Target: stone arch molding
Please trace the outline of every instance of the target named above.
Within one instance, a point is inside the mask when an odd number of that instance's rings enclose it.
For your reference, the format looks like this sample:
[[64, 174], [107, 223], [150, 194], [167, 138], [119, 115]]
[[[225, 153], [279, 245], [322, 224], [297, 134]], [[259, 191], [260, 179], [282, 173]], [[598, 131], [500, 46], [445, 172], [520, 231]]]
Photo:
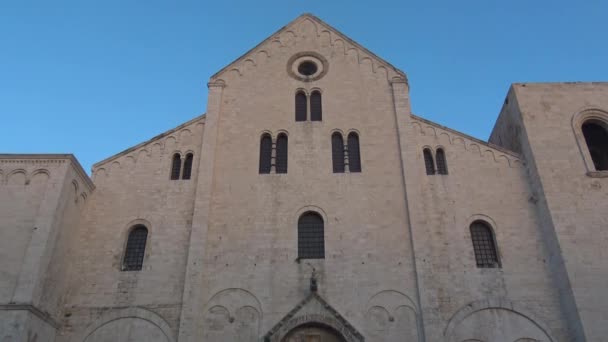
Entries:
[[212, 296], [205, 306], [203, 321], [203, 340], [210, 342], [236, 341], [245, 342], [255, 342], [259, 340], [260, 326], [262, 319], [262, 311], [260, 302], [252, 293], [244, 289], [236, 288], [229, 288], [221, 291]]
[[[582, 132], [582, 125], [587, 121], [592, 120], [601, 122], [608, 126], [608, 112], [594, 107], [585, 107], [582, 108], [574, 114], [571, 120], [571, 124], [574, 136], [580, 153], [584, 162], [587, 173], [592, 176], [594, 172], [597, 172], [589, 151], [585, 138]], [[599, 173], [605, 173], [606, 171], [599, 171]]]
[[412, 115], [411, 126], [415, 133], [424, 136], [430, 136], [440, 140], [440, 143], [435, 145], [444, 147], [451, 146], [460, 147], [465, 150], [475, 154], [499, 164], [504, 165], [510, 168], [516, 168], [521, 167], [523, 163], [517, 155], [509, 151], [503, 150], [492, 144], [475, 139], [454, 131], [443, 129], [437, 125], [426, 120]]
[[365, 313], [366, 331], [371, 341], [384, 341], [388, 342], [413, 341], [418, 341], [418, 317], [416, 307], [413, 301], [406, 295], [400, 292], [392, 290], [385, 290], [379, 292], [372, 296], [366, 305]]
[[170, 326], [161, 316], [149, 310], [138, 307], [133, 307], [117, 310], [113, 310], [104, 314], [97, 320], [90, 325], [80, 334], [71, 339], [71, 342], [104, 342], [110, 340], [114, 342], [127, 342], [143, 340], [149, 342], [175, 342]]
[[456, 312], [449, 321], [444, 331], [445, 342], [479, 341], [483, 342], [490, 341], [507, 341], [520, 342], [541, 341], [552, 342], [556, 341], [551, 335], [549, 330], [532, 314], [522, 307], [506, 299], [497, 298], [477, 301], [467, 304]]
[[271, 36], [247, 53], [228, 65], [212, 76], [210, 80], [216, 80], [225, 75], [241, 77], [256, 68], [268, 59], [276, 58], [275, 52], [286, 48], [290, 48], [304, 41], [318, 38], [322, 43], [322, 50], [327, 51], [332, 55], [341, 55], [353, 57], [356, 62], [371, 73], [380, 75], [389, 81], [396, 77], [407, 81], [405, 74], [377, 56], [312, 15], [304, 14]]

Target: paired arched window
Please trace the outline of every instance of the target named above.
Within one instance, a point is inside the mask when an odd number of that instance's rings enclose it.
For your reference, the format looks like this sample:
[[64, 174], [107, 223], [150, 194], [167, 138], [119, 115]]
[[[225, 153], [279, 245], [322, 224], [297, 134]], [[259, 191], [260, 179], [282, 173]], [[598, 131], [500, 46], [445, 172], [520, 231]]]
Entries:
[[358, 133], [352, 132], [348, 134], [346, 146], [344, 144], [344, 140], [341, 133], [337, 132], [334, 132], [331, 137], [332, 149], [332, 164], [334, 173], [344, 173], [346, 169], [347, 164], [349, 172], [361, 172], [361, 163], [359, 141]]
[[[276, 173], [287, 173], [288, 161], [288, 136], [284, 133], [280, 133], [277, 137], [276, 143], [273, 147], [272, 137], [267, 132], [261, 136], [260, 147], [259, 172], [261, 174], [267, 174], [271, 173], [272, 167], [274, 164]], [[273, 149], [275, 155], [273, 159]]]
[[[435, 153], [435, 158], [433, 158], [433, 154], [431, 148], [423, 148], [423, 155], [424, 159], [426, 174], [429, 175], [436, 175], [434, 174], [446, 175], [448, 174], [447, 163], [446, 159], [445, 152], [442, 148], [438, 148]], [[435, 168], [435, 161], [436, 165], [437, 168]]]
[[361, 162], [360, 158], [359, 139], [358, 135], [354, 132], [350, 132], [347, 139], [348, 153], [348, 163], [350, 172], [361, 172]]
[[125, 249], [122, 266], [122, 271], [137, 271], [142, 269], [148, 233], [148, 229], [143, 225], [137, 225], [132, 227], [128, 235], [127, 242]]
[[345, 152], [343, 138], [341, 134], [337, 132], [332, 134], [332, 155], [333, 173], [345, 173]]
[[447, 164], [444, 150], [439, 147], [436, 151], [436, 152], [437, 173], [443, 175], [448, 175]]
[[470, 231], [477, 267], [482, 268], [498, 268], [500, 265], [494, 234], [491, 227], [485, 221], [474, 221], [470, 227]]
[[263, 134], [261, 138], [260, 147], [259, 171], [260, 174], [269, 174], [271, 170], [272, 156], [272, 139], [270, 134]]
[[192, 153], [188, 153], [184, 162], [184, 167], [182, 175], [182, 179], [187, 180], [191, 178], [192, 167], [193, 161], [193, 155]]
[[325, 256], [324, 241], [324, 222], [322, 218], [318, 213], [312, 212], [306, 212], [299, 217], [298, 224], [298, 259], [323, 259]]
[[182, 159], [180, 153], [175, 153], [172, 158], [170, 180], [179, 180], [181, 174], [181, 179], [187, 180], [191, 179], [193, 160], [193, 154], [189, 153], [187, 154], [183, 164], [183, 172], [182, 169]]
[[298, 121], [306, 121], [307, 119], [307, 107], [308, 109], [307, 102], [308, 102], [307, 97], [305, 93], [301, 91], [298, 91], [295, 96], [295, 120]]
[[179, 153], [175, 153], [172, 158], [171, 176], [170, 179], [173, 180], [178, 180], [180, 176], [181, 168], [181, 157]]
[[604, 123], [596, 120], [589, 120], [582, 124], [582, 131], [591, 157], [596, 170], [597, 171], [603, 171], [608, 170], [608, 132]]
[[[302, 121], [307, 121], [308, 116], [310, 115], [310, 121], [322, 121], [322, 96], [320, 91], [314, 89], [308, 97], [304, 91], [300, 91], [296, 92], [295, 97], [295, 119], [297, 122]], [[309, 107], [310, 109], [310, 113], [308, 112]]]
[[276, 173], [287, 173], [288, 159], [288, 138], [286, 134], [282, 133], [278, 135], [276, 145], [276, 161], [275, 163]]
[[313, 91], [311, 94], [310, 98], [311, 116], [311, 121], [322, 121], [322, 102], [321, 93], [318, 91]]
[[425, 148], [424, 150], [423, 148], [423, 153], [425, 165], [426, 173], [428, 175], [434, 175], [435, 173], [435, 166], [431, 150], [429, 148]]

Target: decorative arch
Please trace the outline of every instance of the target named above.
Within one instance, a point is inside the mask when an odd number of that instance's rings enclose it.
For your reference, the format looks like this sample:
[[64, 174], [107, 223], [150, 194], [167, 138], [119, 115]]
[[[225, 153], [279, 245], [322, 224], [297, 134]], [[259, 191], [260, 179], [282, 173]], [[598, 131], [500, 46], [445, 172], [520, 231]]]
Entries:
[[[116, 321], [123, 319], [140, 319], [150, 323], [159, 329], [166, 339], [166, 342], [175, 342], [172, 333], [170, 325], [166, 322], [164, 318], [152, 311], [138, 307], [132, 307], [128, 308], [112, 310], [103, 314], [94, 322], [87, 326], [83, 332], [74, 336], [70, 342], [88, 342], [87, 340], [97, 331], [103, 327]], [[119, 342], [123, 341], [115, 341]]]
[[[489, 298], [489, 299], [474, 301], [464, 306], [454, 313], [444, 330], [444, 336], [447, 342], [461, 342], [454, 340], [455, 330], [464, 320], [476, 313], [486, 310], [496, 309], [497, 310], [503, 310], [521, 317], [540, 330], [545, 336], [545, 340], [552, 342], [556, 341], [552, 336], [549, 329], [542, 323], [542, 321], [524, 307], [505, 298]], [[521, 339], [526, 337], [517, 337]]]
[[586, 169], [589, 176], [595, 176], [604, 171], [608, 171], [607, 169], [598, 170], [595, 164], [586, 139], [583, 129], [584, 123], [593, 123], [601, 125], [606, 131], [608, 134], [608, 112], [595, 107], [584, 107], [574, 114], [571, 121], [573, 132], [579, 151], [580, 152]]
[[213, 295], [205, 305], [203, 326], [204, 324], [204, 341], [215, 342], [232, 341], [253, 342], [257, 342], [259, 338], [259, 332], [262, 320], [262, 311], [261, 304], [257, 298], [248, 290], [240, 288], [229, 288], [220, 291]]

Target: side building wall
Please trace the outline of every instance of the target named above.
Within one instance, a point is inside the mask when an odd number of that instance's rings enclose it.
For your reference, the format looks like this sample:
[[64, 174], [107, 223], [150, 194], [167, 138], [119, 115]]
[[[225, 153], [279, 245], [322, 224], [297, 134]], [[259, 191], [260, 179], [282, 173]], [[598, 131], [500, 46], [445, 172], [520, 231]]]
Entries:
[[[93, 171], [96, 190], [90, 199], [79, 230], [71, 247], [74, 252], [71, 265], [69, 294], [65, 303], [64, 331], [58, 341], [104, 341], [116, 339], [128, 332], [133, 340], [154, 340], [175, 341], [177, 335], [193, 209], [193, 202], [198, 174], [199, 154], [204, 126], [204, 117], [200, 117], [93, 166]], [[139, 224], [144, 225], [148, 231], [142, 270], [137, 271], [123, 271], [123, 257], [130, 228]], [[178, 180], [171, 180], [172, 160], [175, 153], [182, 156], [182, 170], [187, 153], [194, 153], [191, 179], [182, 179], [182, 171]]]
[[0, 340], [39, 341], [53, 341], [60, 327], [63, 310], [62, 304], [67, 288], [66, 278], [69, 255], [68, 247], [93, 186], [89, 179], [72, 155], [0, 155], [0, 261]]
[[[532, 193], [537, 204], [540, 222], [548, 248], [550, 261], [570, 328], [573, 341], [601, 341], [608, 333], [608, 327], [605, 323], [605, 318], [608, 314], [608, 300], [604, 293], [607, 283], [608, 265], [605, 261], [604, 252], [608, 234], [605, 228], [608, 223], [605, 213], [608, 209], [606, 198], [608, 194], [607, 171], [595, 171], [581, 128], [582, 124], [588, 120], [594, 120], [606, 126], [608, 122], [608, 83], [533, 83], [529, 84], [514, 84], [509, 95], [509, 104], [504, 107], [490, 141], [510, 147], [519, 146], [528, 164], [528, 170]], [[521, 132], [517, 139], [506, 139], [509, 126]], [[517, 106], [510, 106], [512, 102], [517, 102]]]
[[[406, 182], [412, 225], [415, 251], [427, 341], [529, 341], [570, 341], [561, 313], [559, 300], [547, 263], [547, 251], [543, 242], [544, 237], [538, 226], [538, 218], [524, 164], [516, 154], [419, 118], [412, 115], [411, 125], [403, 138], [407, 141]], [[494, 232], [500, 266], [495, 268], [478, 268], [469, 227], [477, 220], [487, 223]], [[438, 149], [444, 150], [447, 163], [447, 174], [427, 175], [423, 153], [425, 148], [430, 150], [436, 165]]]

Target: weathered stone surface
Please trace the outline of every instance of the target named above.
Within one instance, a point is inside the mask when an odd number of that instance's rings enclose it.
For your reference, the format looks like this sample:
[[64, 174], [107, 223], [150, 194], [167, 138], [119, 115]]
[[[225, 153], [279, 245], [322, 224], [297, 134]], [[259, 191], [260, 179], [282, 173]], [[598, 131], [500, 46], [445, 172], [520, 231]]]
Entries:
[[[308, 334], [350, 341], [506, 341], [601, 341], [608, 333], [608, 297], [604, 296], [608, 267], [604, 253], [608, 186], [606, 171], [596, 170], [581, 132], [581, 124], [589, 119], [608, 122], [608, 83], [513, 84], [488, 143], [480, 141], [412, 114], [406, 75], [313, 16], [304, 14], [210, 78], [207, 114], [94, 165], [91, 181], [71, 155], [0, 155], [0, 341], [248, 341], [298, 339]], [[311, 210], [324, 220], [325, 259], [298, 260], [298, 217]], [[333, 173], [331, 135], [358, 133], [362, 172]], [[260, 137], [268, 132], [275, 143], [279, 133], [288, 136], [288, 173], [259, 174]], [[495, 233], [500, 268], [477, 268], [469, 226], [478, 219], [487, 223]], [[133, 225], [145, 225], [149, 232], [141, 271], [122, 271], [127, 234]], [[294, 97], [297, 91], [322, 93], [322, 120], [295, 122]], [[446, 151], [448, 175], [426, 175], [422, 149]], [[192, 179], [170, 180], [172, 159], [176, 153], [183, 159], [193, 153]], [[308, 58], [319, 63], [311, 77], [298, 76], [298, 63]], [[317, 288], [310, 293], [313, 267]]]

